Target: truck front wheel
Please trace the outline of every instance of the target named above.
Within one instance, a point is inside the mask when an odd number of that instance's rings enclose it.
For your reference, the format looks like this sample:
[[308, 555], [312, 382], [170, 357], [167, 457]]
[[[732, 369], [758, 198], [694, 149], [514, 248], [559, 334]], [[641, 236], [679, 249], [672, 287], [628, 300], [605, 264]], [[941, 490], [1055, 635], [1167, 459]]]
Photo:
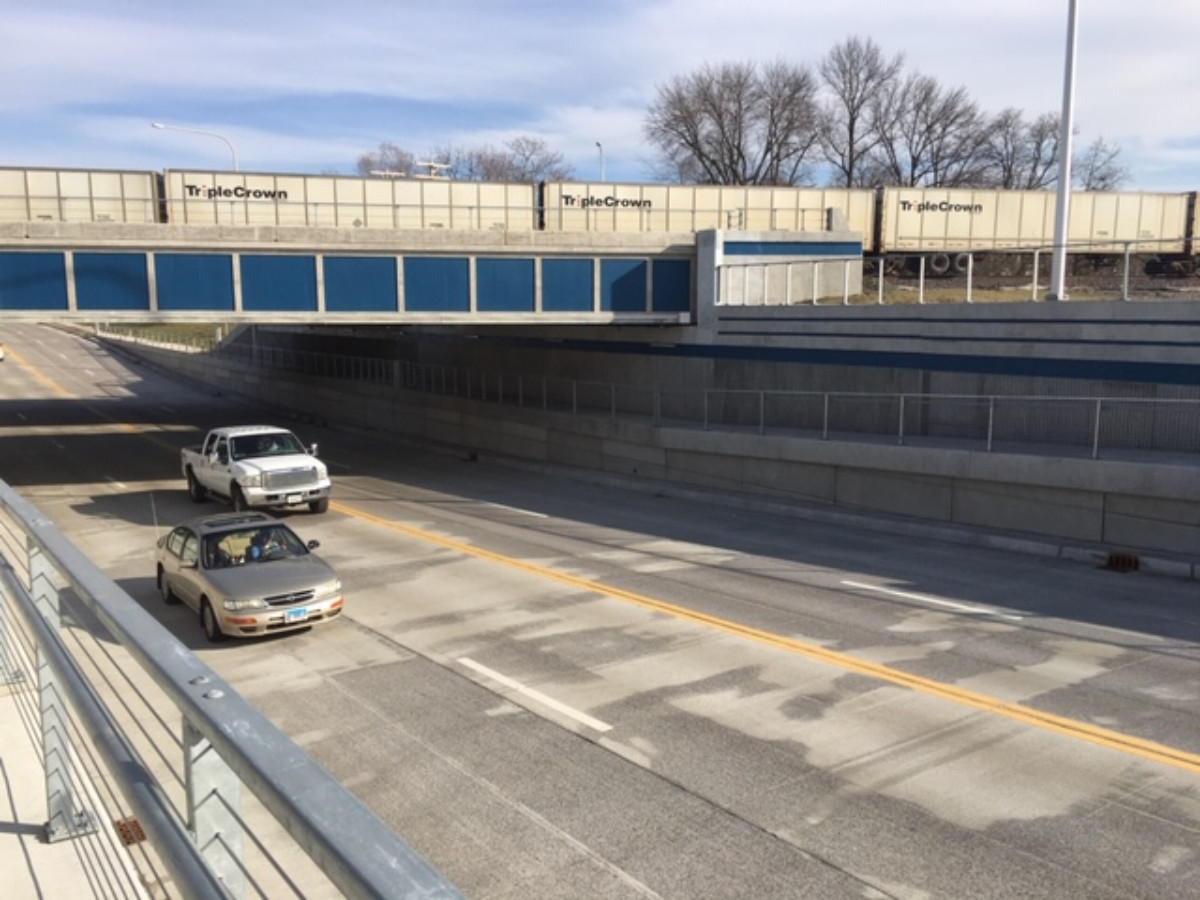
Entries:
[[194, 503], [202, 503], [206, 498], [207, 492], [204, 487], [200, 484], [190, 467], [186, 474], [188, 494]]
[[322, 499], [310, 502], [309, 504], [309, 508], [312, 513], [323, 513], [328, 510], [329, 502], [329, 498], [322, 498]]
[[234, 510], [238, 512], [246, 511], [249, 507], [244, 494], [240, 486], [234, 484], [231, 489], [231, 501]]

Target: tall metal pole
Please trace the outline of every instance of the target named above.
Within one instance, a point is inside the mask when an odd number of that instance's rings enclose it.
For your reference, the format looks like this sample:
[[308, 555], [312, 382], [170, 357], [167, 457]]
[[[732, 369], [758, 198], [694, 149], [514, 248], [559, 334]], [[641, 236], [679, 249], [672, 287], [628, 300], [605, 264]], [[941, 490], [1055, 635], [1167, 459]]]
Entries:
[[601, 142], [597, 141], [595, 145], [598, 149], [599, 153], [599, 169], [600, 173], [599, 177], [601, 182], [606, 181], [604, 150]]
[[1060, 125], [1057, 199], [1051, 281], [1047, 300], [1067, 300], [1065, 289], [1068, 231], [1071, 196], [1075, 57], [1077, 38], [1077, 0], [1069, 0], [1068, 33], [1064, 79], [1063, 103]]
[[216, 138], [226, 144], [231, 153], [233, 171], [239, 171], [238, 157], [237, 152], [232, 142], [226, 137], [218, 133], [206, 131], [185, 127], [155, 122], [150, 124], [153, 129], [168, 130], [172, 130]]

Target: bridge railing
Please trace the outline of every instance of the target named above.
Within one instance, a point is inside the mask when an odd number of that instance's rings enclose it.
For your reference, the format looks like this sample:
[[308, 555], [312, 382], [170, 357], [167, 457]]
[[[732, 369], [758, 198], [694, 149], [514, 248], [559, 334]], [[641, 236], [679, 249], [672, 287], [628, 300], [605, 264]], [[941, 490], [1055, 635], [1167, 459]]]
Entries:
[[90, 561], [34, 507], [4, 482], [0, 482], [0, 677], [44, 766], [47, 812], [45, 841], [78, 840], [80, 862], [97, 897], [299, 897], [334, 891], [345, 897], [458, 898], [460, 892]]

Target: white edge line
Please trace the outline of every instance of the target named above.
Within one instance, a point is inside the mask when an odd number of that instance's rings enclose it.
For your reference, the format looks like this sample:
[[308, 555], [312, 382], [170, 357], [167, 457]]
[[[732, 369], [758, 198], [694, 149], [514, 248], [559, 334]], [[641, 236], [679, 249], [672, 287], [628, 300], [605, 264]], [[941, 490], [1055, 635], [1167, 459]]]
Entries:
[[492, 502], [489, 502], [484, 505], [534, 517], [543, 518], [549, 517], [545, 514], [529, 510], [506, 505]]
[[480, 674], [559, 712], [599, 732], [606, 732], [612, 729], [612, 726], [543, 694], [468, 658], [458, 658], [460, 664], [475, 671]]
[[971, 614], [987, 615], [1009, 620], [1018, 621], [1023, 620], [1024, 616], [1000, 613], [994, 610], [939, 599], [930, 597], [847, 580], [842, 580], [842, 584], [850, 587], [882, 593], [888, 595], [932, 605], [944, 607], [958, 611]]

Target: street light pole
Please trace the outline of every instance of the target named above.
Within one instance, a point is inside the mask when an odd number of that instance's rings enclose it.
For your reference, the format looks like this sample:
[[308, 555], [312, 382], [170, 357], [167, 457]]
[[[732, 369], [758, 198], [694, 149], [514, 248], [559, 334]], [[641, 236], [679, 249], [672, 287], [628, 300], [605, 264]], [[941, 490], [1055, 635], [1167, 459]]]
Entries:
[[1047, 300], [1067, 300], [1065, 290], [1066, 260], [1071, 192], [1075, 58], [1077, 38], [1076, 0], [1069, 0], [1068, 36], [1067, 41], [1063, 99], [1058, 152], [1058, 181], [1051, 282]]
[[601, 142], [597, 141], [595, 144], [599, 151], [600, 181], [603, 182], [606, 180], [604, 150]]
[[154, 122], [150, 126], [155, 129], [166, 130], [172, 130], [205, 136], [215, 138], [225, 143], [231, 153], [233, 171], [239, 171], [238, 157], [237, 152], [232, 142], [222, 134], [180, 126]]

